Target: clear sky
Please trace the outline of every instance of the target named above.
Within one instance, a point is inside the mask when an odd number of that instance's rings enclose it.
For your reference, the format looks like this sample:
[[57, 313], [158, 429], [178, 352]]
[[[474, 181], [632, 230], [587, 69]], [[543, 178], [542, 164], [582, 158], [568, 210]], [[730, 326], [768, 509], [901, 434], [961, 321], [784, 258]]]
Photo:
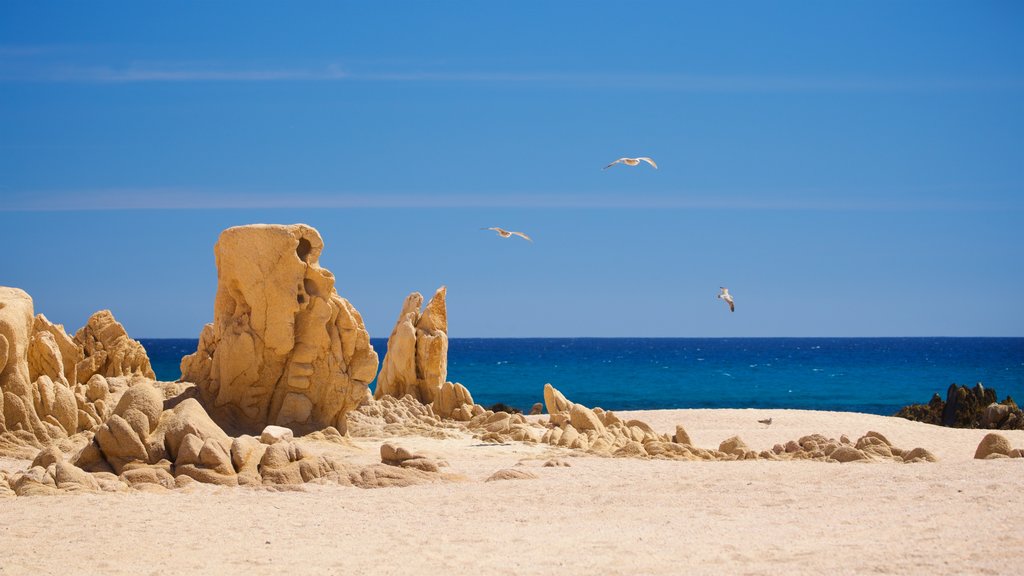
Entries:
[[[272, 2], [5, 2], [0, 5], [0, 284], [26, 289], [39, 312], [75, 331], [97, 309], [110, 308], [134, 337], [195, 337], [212, 316], [216, 279], [212, 248], [222, 228], [247, 223], [307, 223], [318, 228], [327, 243], [320, 263], [337, 275], [339, 292], [361, 311], [374, 338], [389, 335], [405, 294], [448, 286], [451, 336], [1024, 336], [1024, 3], [1016, 2]], [[660, 166], [600, 168], [620, 156], [652, 156]], [[526, 231], [536, 243], [496, 238], [485, 225]], [[735, 314], [714, 297], [726, 285], [736, 297]]]

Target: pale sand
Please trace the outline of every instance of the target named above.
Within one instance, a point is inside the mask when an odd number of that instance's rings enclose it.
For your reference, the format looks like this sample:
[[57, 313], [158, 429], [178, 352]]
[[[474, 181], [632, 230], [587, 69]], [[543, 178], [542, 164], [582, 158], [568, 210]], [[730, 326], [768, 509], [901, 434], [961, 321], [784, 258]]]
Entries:
[[[855, 439], [869, 430], [881, 432], [900, 448], [926, 447], [942, 460], [936, 463], [713, 462], [639, 460], [576, 456], [565, 450], [533, 444], [478, 445], [471, 439], [397, 438], [396, 443], [442, 456], [465, 481], [401, 488], [369, 490], [315, 485], [293, 493], [203, 487], [163, 494], [136, 493], [0, 499], [0, 575], [21, 574], [496, 574], [1018, 574], [1024, 571], [1024, 460], [975, 461], [973, 452], [986, 431], [946, 429], [897, 419], [860, 414], [787, 410], [676, 410], [619, 413], [621, 417], [645, 420], [664, 433], [683, 423], [695, 445], [711, 448], [735, 434], [757, 451], [811, 433]], [[378, 462], [380, 440], [356, 439], [350, 447], [316, 443], [316, 448], [341, 453], [360, 463]], [[518, 466], [539, 475], [539, 479], [483, 483], [492, 472]], [[1002, 432], [1014, 447], [1024, 447], [1024, 431]], [[542, 467], [552, 456], [567, 461], [572, 467]], [[772, 416], [771, 427], [755, 422]], [[19, 462], [3, 461], [6, 470]]]

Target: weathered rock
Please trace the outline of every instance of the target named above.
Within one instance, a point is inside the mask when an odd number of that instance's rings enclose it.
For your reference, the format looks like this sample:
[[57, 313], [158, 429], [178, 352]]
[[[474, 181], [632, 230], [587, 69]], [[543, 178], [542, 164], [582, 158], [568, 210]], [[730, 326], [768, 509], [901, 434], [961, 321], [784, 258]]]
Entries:
[[634, 440], [627, 441], [622, 447], [620, 447], [612, 454], [617, 457], [645, 457], [649, 456], [643, 444]]
[[688, 445], [692, 445], [692, 442], [688, 434], [682, 425], [676, 425], [676, 432], [673, 437], [673, 441], [680, 444]]
[[747, 451], [749, 451], [749, 447], [737, 436], [734, 436], [722, 441], [719, 447], [719, 451], [735, 456], [744, 456]]
[[984, 410], [981, 420], [980, 427], [988, 429], [1000, 429], [1010, 416], [1011, 412], [1011, 407], [1005, 404], [991, 403]]
[[[441, 286], [421, 313], [420, 308], [424, 299], [420, 293], [414, 292], [405, 299], [399, 318], [388, 341], [388, 346], [374, 394], [375, 400], [388, 396], [400, 398], [408, 394], [425, 404], [434, 402], [446, 380], [448, 340], [447, 331], [446, 288]], [[452, 406], [453, 398], [446, 398], [439, 407], [449, 413], [467, 402]]]
[[[28, 434], [6, 435], [6, 441], [16, 446], [26, 444], [40, 446], [54, 439], [66, 436], [67, 432], [56, 418], [47, 419], [51, 414], [38, 411], [46, 408], [43, 395], [38, 392], [39, 385], [47, 389], [47, 395], [51, 401], [55, 400], [57, 392], [53, 382], [55, 376], [60, 383], [66, 380], [62, 372], [62, 359], [57, 345], [49, 331], [37, 336], [34, 330], [33, 301], [27, 293], [15, 288], [0, 287], [0, 356], [3, 360], [0, 372], [0, 432], [24, 432]], [[40, 401], [37, 410], [37, 397]], [[74, 417], [77, 421], [77, 410]]]
[[346, 415], [368, 396], [368, 383], [375, 377], [378, 361], [361, 317], [348, 301], [337, 295], [333, 274], [319, 266], [318, 259], [324, 244], [318, 232], [306, 224], [289, 225], [255, 225], [230, 228], [222, 233], [215, 248], [218, 282], [213, 323], [203, 328], [197, 352], [182, 359], [182, 379], [196, 383], [213, 419], [230, 428], [255, 434], [269, 424], [288, 426], [300, 434], [330, 426], [346, 432]]
[[[471, 418], [471, 408], [474, 402], [469, 390], [461, 384], [444, 381], [440, 386], [432, 403], [433, 411], [440, 417], [465, 421]], [[463, 409], [470, 406], [469, 410]]]
[[148, 487], [155, 486], [170, 490], [176, 487], [175, 478], [169, 473], [167, 464], [156, 464], [142, 466], [126, 469], [120, 474], [119, 479], [133, 488], [138, 489], [144, 489]]
[[55, 446], [51, 445], [41, 450], [37, 456], [35, 457], [30, 465], [30, 468], [39, 466], [45, 469], [63, 460], [63, 453]]
[[539, 477], [535, 474], [526, 470], [518, 469], [504, 469], [496, 471], [484, 481], [488, 482], [506, 480], [516, 480], [535, 479]]
[[265, 427], [260, 436], [260, 442], [268, 445], [283, 441], [291, 441], [294, 437], [294, 432], [289, 428], [272, 425]]
[[838, 462], [843, 463], [862, 461], [866, 461], [871, 460], [869, 456], [863, 452], [853, 447], [846, 445], [841, 445], [829, 454], [829, 458]]
[[905, 463], [926, 462], [937, 462], [939, 459], [926, 449], [918, 447], [911, 450], [903, 454], [902, 458]]
[[259, 464], [267, 449], [268, 445], [249, 435], [243, 435], [232, 440], [231, 451], [232, 465], [237, 474], [239, 485], [258, 485], [262, 483], [262, 479], [259, 474]]
[[30, 496], [42, 496], [59, 494], [54, 477], [45, 469], [39, 466], [35, 466], [26, 471], [16, 473], [10, 478], [9, 485], [19, 497]]
[[995, 390], [986, 388], [979, 382], [973, 388], [951, 384], [948, 389], [945, 402], [936, 393], [928, 404], [918, 404], [907, 406], [898, 411], [896, 416], [931, 424], [962, 428], [1024, 429], [1024, 414], [1010, 396], [1000, 403], [996, 402], [997, 396]]
[[1007, 438], [999, 434], [993, 433], [988, 433], [982, 440], [977, 447], [974, 459], [985, 459], [994, 454], [1009, 456], [1012, 448]]
[[209, 439], [213, 439], [226, 448], [231, 447], [232, 440], [210, 417], [202, 407], [197, 400], [189, 398], [183, 401], [176, 406], [165, 416], [161, 425], [164, 445], [169, 456], [174, 459], [178, 458], [180, 445], [186, 436], [193, 435], [204, 442]]
[[238, 485], [238, 478], [232, 464], [232, 458], [230, 453], [223, 443], [213, 438], [208, 438], [204, 440], [193, 434], [187, 434], [181, 441], [175, 463], [175, 475], [185, 475], [199, 482], [229, 486]]
[[357, 471], [349, 474], [348, 480], [352, 485], [362, 488], [387, 488], [404, 487], [421, 484], [436, 482], [445, 479], [442, 475], [413, 468], [399, 467], [379, 464], [371, 466], [364, 467]]
[[573, 404], [566, 399], [566, 397], [549, 383], [544, 385], [544, 392], [545, 406], [549, 414], [556, 414], [570, 411]]
[[92, 475], [73, 465], [59, 460], [56, 464], [54, 479], [55, 478], [56, 486], [60, 489], [70, 491], [101, 491], [100, 483]]
[[347, 472], [341, 462], [320, 456], [312, 455], [295, 442], [282, 442], [268, 446], [260, 462], [259, 471], [264, 485], [289, 485], [300, 484], [332, 475], [337, 482], [345, 477], [347, 483]]
[[76, 333], [74, 341], [81, 347], [84, 357], [77, 365], [77, 381], [81, 383], [87, 382], [95, 373], [110, 376], [139, 375], [155, 381], [155, 376], [144, 348], [139, 342], [130, 338], [121, 324], [116, 321], [110, 310], [102, 310], [92, 315], [85, 326]]
[[574, 404], [570, 409], [570, 421], [574, 428], [582, 432], [593, 430], [599, 435], [603, 435], [606, 431], [604, 425], [591, 409], [579, 404]]
[[543, 413], [544, 406], [543, 403], [537, 402], [531, 408], [528, 415], [539, 415]]

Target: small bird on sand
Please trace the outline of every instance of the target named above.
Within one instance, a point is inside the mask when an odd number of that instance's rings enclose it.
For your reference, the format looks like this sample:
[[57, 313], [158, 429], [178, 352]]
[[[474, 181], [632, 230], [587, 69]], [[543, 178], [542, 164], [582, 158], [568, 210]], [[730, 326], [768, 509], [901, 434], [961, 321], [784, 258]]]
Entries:
[[772, 418], [770, 417], [766, 419], [758, 420], [758, 422], [767, 425], [771, 425], [772, 421]]
[[721, 292], [716, 298], [721, 299], [728, 303], [731, 312], [734, 312], [735, 309], [733, 297], [729, 293], [727, 287], [720, 287]]
[[641, 161], [646, 162], [656, 169], [657, 169], [657, 165], [651, 158], [647, 157], [641, 157], [633, 158], [623, 157], [609, 164], [603, 168], [603, 170], [608, 168], [616, 164], [621, 163], [630, 166], [635, 166], [639, 165]]
[[508, 238], [513, 235], [518, 236], [528, 241], [532, 242], [532, 239], [527, 235], [521, 232], [515, 231], [511, 231], [505, 230], [499, 227], [490, 227], [488, 228], [481, 228], [481, 230], [492, 230], [496, 232], [500, 237], [504, 238]]

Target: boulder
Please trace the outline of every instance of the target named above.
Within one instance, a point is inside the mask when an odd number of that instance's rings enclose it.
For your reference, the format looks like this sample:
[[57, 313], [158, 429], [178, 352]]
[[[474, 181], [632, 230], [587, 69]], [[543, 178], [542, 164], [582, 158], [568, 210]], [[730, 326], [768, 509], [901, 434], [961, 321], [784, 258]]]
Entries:
[[580, 404], [574, 404], [570, 409], [570, 421], [574, 428], [582, 432], [593, 430], [599, 435], [605, 434], [605, 426], [592, 410]]
[[566, 399], [566, 397], [549, 383], [544, 385], [544, 398], [546, 408], [549, 414], [556, 414], [570, 411], [573, 404]]
[[199, 482], [229, 486], [238, 485], [238, 479], [232, 463], [232, 458], [231, 454], [224, 444], [213, 438], [202, 439], [191, 433], [185, 436], [180, 443], [174, 469], [176, 475], [185, 475]]
[[209, 439], [213, 439], [227, 449], [231, 446], [232, 440], [210, 417], [196, 399], [189, 398], [176, 405], [165, 418], [161, 425], [164, 445], [170, 458], [177, 459], [181, 443], [187, 435], [192, 435], [204, 442]]
[[215, 421], [234, 430], [256, 434], [269, 424], [290, 427], [299, 435], [332, 426], [344, 433], [346, 429], [346, 413], [358, 406], [368, 395], [368, 384], [376, 374], [378, 360], [359, 312], [335, 291], [335, 276], [318, 264], [324, 245], [320, 234], [308, 225], [290, 225], [253, 225], [236, 227], [223, 231], [215, 247], [218, 283], [213, 322], [203, 329], [197, 351], [181, 360], [182, 380], [197, 383], [204, 404], [209, 407]]
[[238, 476], [237, 482], [241, 485], [258, 485], [262, 483], [262, 479], [259, 475], [259, 464], [267, 449], [268, 445], [251, 436], [242, 435], [232, 441], [231, 450], [232, 465]]
[[1009, 456], [1012, 448], [1007, 438], [999, 434], [993, 433], [988, 433], [982, 440], [977, 447], [974, 458], [977, 459], [985, 459], [994, 454], [1005, 456]]
[[719, 447], [719, 451], [735, 456], [744, 456], [746, 452], [750, 450], [748, 446], [737, 436], [735, 436], [727, 439], [722, 442]]
[[679, 444], [692, 445], [692, 442], [688, 434], [682, 425], [677, 425], [675, 434], [673, 437], [673, 441]]
[[89, 491], [96, 492], [101, 490], [100, 484], [94, 476], [75, 466], [66, 462], [61, 461], [56, 463], [54, 479], [58, 488], [62, 490], [71, 491]]
[[841, 445], [829, 454], [829, 458], [835, 461], [842, 463], [865, 461], [871, 460], [869, 456], [863, 452], [855, 448], [848, 445]]
[[265, 427], [260, 436], [260, 442], [268, 445], [283, 441], [289, 441], [294, 438], [294, 434], [291, 429], [279, 426], [270, 425], [270, 426]]
[[435, 414], [442, 418], [452, 418], [458, 420], [468, 420], [471, 412], [462, 408], [466, 406], [472, 407], [474, 403], [472, 396], [466, 387], [458, 383], [453, 383], [445, 381], [440, 385], [432, 405]]

